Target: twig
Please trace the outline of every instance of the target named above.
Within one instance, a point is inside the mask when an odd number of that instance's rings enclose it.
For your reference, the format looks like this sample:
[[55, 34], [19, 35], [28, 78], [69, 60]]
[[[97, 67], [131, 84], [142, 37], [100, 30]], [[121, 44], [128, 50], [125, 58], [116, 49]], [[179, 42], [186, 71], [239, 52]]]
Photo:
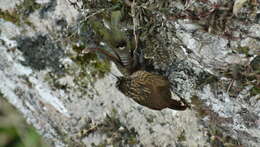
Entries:
[[133, 0], [131, 6], [131, 12], [133, 20], [133, 31], [135, 32], [133, 32], [135, 40], [135, 50], [136, 50], [138, 46], [138, 42], [136, 32], [136, 26], [137, 22], [135, 16], [135, 0]]
[[234, 80], [233, 78], [229, 85], [227, 91], [228, 94], [229, 92], [229, 91], [232, 86], [234, 82]]

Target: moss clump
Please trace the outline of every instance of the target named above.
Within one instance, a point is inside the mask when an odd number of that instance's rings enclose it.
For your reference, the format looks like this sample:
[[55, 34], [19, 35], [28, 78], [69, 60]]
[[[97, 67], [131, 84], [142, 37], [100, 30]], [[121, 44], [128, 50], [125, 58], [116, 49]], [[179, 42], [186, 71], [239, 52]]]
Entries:
[[33, 13], [33, 12], [41, 7], [41, 5], [36, 3], [35, 0], [24, 0], [21, 4], [17, 5], [16, 6], [15, 10], [10, 12], [11, 11], [2, 11], [0, 8], [0, 18], [4, 19], [5, 20], [13, 23], [17, 25], [28, 24], [26, 25], [32, 26], [32, 22], [28, 19], [29, 14]]
[[10, 12], [6, 10], [7, 11], [2, 11], [0, 8], [0, 18], [1, 18], [7, 21], [11, 22], [15, 24], [20, 24], [21, 22], [20, 21], [20, 17], [17, 13], [17, 11], [15, 11], [12, 13], [10, 13]]
[[74, 61], [74, 62], [78, 64], [82, 69], [82, 71], [86, 71], [84, 70], [87, 66], [88, 67], [90, 68], [90, 72], [91, 76], [97, 75], [100, 78], [104, 77], [106, 73], [110, 71], [110, 68], [111, 66], [109, 61], [105, 59], [99, 59], [97, 55], [96, 54], [92, 52], [86, 53], [83, 54], [82, 52], [85, 48], [85, 46], [76, 46], [74, 45], [72, 49], [78, 53], [76, 56], [70, 58]]
[[[254, 96], [260, 94], [260, 86], [254, 86], [250, 91], [251, 96]], [[258, 100], [260, 100], [259, 98]]]
[[177, 138], [178, 142], [181, 142], [186, 141], [185, 130], [183, 130], [179, 136]]
[[236, 48], [236, 51], [240, 54], [244, 54], [248, 56], [249, 54], [249, 52], [250, 48], [245, 46], [246, 47], [240, 47]]
[[28, 17], [29, 15], [30, 14], [37, 10], [37, 9], [41, 8], [41, 5], [35, 2], [35, 0], [24, 0], [21, 4], [17, 5], [16, 8], [19, 13], [20, 14], [24, 17]]

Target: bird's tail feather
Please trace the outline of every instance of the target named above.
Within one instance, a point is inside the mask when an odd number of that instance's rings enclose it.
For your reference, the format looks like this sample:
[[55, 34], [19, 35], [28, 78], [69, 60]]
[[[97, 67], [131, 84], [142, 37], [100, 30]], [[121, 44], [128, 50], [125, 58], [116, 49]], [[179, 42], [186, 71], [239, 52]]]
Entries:
[[169, 104], [168, 108], [175, 110], [183, 111], [188, 108], [188, 106], [180, 101], [174, 100], [172, 98]]

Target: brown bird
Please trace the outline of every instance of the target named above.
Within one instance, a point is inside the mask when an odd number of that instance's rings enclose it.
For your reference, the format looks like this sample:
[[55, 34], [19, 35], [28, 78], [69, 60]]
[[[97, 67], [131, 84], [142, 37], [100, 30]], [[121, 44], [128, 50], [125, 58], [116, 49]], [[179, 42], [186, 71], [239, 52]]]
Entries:
[[[126, 34], [116, 27], [111, 26], [112, 30], [108, 30], [102, 23], [97, 21], [95, 18], [92, 25], [95, 31], [102, 39], [111, 49], [112, 53], [103, 49], [99, 48], [89, 48], [86, 50], [93, 51], [97, 51], [105, 55], [116, 64], [119, 69], [124, 75], [123, 77], [117, 77], [118, 79], [116, 83], [116, 86], [122, 93], [131, 98], [138, 103], [149, 108], [156, 110], [160, 110], [166, 108], [170, 108], [176, 110], [185, 110], [188, 106], [183, 99], [179, 101], [171, 99], [170, 83], [165, 77], [149, 72], [153, 70], [153, 65], [150, 60], [144, 59], [141, 50], [134, 49], [135, 43], [133, 36], [129, 38]], [[113, 14], [119, 13], [118, 11]], [[120, 23], [118, 22], [113, 24]]]
[[151, 109], [157, 110], [161, 110], [165, 108], [170, 108], [176, 110], [184, 110], [189, 106], [184, 102], [183, 102], [171, 99], [170, 83], [167, 79], [162, 76], [154, 74], [149, 72], [143, 71], [137, 71], [130, 75], [131, 76], [118, 77], [118, 81], [116, 83], [116, 87], [124, 94], [138, 103]]

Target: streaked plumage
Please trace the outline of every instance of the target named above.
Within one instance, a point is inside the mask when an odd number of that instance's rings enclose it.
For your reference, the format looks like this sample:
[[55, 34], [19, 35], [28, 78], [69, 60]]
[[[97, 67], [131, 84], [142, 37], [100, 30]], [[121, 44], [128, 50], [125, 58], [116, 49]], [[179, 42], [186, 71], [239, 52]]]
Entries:
[[[122, 31], [122, 29], [119, 29], [118, 25], [113, 25], [108, 28], [96, 17], [93, 17], [92, 26], [96, 33], [101, 39], [104, 42], [111, 48], [112, 54], [108, 51], [98, 48], [91, 48], [90, 50], [100, 51], [99, 52], [105, 55], [116, 64], [119, 69], [124, 76], [122, 77], [118, 77], [117, 88], [124, 94], [138, 103], [142, 105], [152, 109], [159, 110], [166, 108], [170, 108], [176, 110], [185, 110], [188, 106], [180, 101], [175, 100], [171, 99], [170, 82], [164, 77], [147, 71], [154, 71], [153, 62], [152, 64], [151, 59], [144, 59], [143, 52], [139, 46], [139, 39], [136, 40], [136, 34], [132, 33], [128, 31]], [[116, 11], [111, 14], [111, 24], [119, 24], [119, 18], [121, 15], [121, 11]]]
[[185, 110], [188, 106], [180, 101], [175, 100], [171, 99], [171, 97], [170, 84], [168, 80], [162, 76], [154, 74], [149, 72], [143, 71], [136, 71], [138, 72], [134, 72], [132, 75], [125, 77], [120, 77], [118, 80], [116, 85], [119, 90], [124, 94], [138, 103], [149, 108], [156, 110], [160, 110], [166, 108], [170, 108], [176, 110]]

